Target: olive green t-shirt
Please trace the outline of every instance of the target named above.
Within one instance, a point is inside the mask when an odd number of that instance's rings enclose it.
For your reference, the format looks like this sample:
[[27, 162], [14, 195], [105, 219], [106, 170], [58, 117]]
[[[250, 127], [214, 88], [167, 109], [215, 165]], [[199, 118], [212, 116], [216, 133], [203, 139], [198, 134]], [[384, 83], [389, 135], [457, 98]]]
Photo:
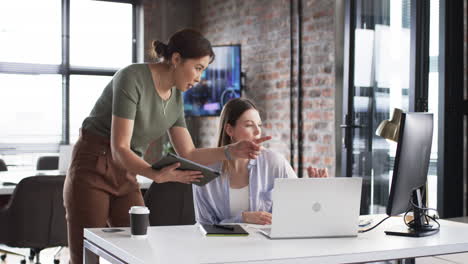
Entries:
[[104, 90], [102, 94], [97, 101], [89, 116], [83, 121], [82, 128], [110, 138], [111, 124], [112, 115], [128, 119], [134, 120], [133, 134], [131, 140], [131, 148], [137, 155], [142, 156], [151, 142], [165, 134], [168, 129], [175, 126], [186, 127], [184, 115], [182, 93], [175, 88], [172, 88], [171, 96], [166, 102], [161, 98], [155, 89], [150, 69], [148, 64], [132, 64], [118, 71]]

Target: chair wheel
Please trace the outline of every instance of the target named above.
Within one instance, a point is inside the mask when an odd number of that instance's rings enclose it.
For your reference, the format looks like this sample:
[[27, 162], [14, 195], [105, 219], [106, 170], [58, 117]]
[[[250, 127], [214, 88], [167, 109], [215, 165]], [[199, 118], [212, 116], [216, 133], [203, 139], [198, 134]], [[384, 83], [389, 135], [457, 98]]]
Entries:
[[4, 261], [5, 261], [5, 260], [7, 256], [6, 254], [2, 254], [0, 257], [1, 260]]
[[30, 249], [30, 253], [29, 258], [30, 261], [33, 261], [35, 256], [36, 256], [36, 252], [32, 249]]
[[60, 260], [58, 259], [54, 259], [54, 264], [59, 264], [60, 262]]
[[22, 264], [26, 264], [26, 260], [25, 259], [21, 260], [20, 264], [21, 263]]

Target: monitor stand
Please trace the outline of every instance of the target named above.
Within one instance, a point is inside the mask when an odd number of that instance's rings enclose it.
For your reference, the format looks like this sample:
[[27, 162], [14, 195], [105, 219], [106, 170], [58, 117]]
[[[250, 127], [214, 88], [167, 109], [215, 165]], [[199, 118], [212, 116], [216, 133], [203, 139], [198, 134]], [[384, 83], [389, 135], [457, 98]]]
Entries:
[[411, 237], [423, 237], [432, 235], [438, 233], [439, 229], [421, 230], [417, 230], [410, 228], [406, 227], [401, 227], [400, 231], [399, 229], [388, 230], [384, 231], [386, 235], [402, 236]]
[[[409, 225], [409, 227], [405, 225], [404, 227], [397, 227], [393, 230], [383, 231], [388, 235], [402, 236], [413, 237], [422, 237], [429, 236], [435, 234], [439, 232], [439, 228], [435, 228], [431, 225], [425, 222], [425, 218], [426, 212], [420, 208], [424, 208], [424, 205], [422, 201], [422, 197], [420, 187], [414, 191], [411, 199], [413, 199], [413, 203], [411, 203], [412, 209], [414, 216], [414, 220]], [[413, 205], [416, 203], [417, 207]]]

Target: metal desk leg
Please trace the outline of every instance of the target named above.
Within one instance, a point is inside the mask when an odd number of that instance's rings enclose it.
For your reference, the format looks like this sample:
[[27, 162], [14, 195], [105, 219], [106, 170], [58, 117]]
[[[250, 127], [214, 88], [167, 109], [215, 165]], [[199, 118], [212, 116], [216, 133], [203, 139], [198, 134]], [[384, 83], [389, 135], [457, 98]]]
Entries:
[[85, 239], [83, 246], [83, 258], [84, 264], [99, 264], [99, 258], [97, 254], [97, 250], [95, 250], [95, 246], [91, 244], [86, 240]]
[[83, 260], [85, 264], [99, 264], [99, 257], [101, 257], [113, 264], [123, 264], [127, 263], [109, 253], [104, 249], [99, 247], [93, 243], [85, 239], [83, 245]]
[[410, 258], [408, 259], [402, 259], [398, 260], [398, 262], [396, 263], [401, 264], [415, 264], [415, 260], [414, 258]]

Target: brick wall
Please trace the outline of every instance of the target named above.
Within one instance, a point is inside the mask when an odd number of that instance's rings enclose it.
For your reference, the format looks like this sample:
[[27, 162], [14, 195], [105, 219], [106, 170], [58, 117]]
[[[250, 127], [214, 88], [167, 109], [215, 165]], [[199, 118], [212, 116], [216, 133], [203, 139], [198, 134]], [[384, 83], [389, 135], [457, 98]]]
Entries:
[[144, 33], [145, 61], [150, 61], [150, 57], [148, 56], [150, 53], [152, 41], [157, 40], [167, 42], [168, 38], [176, 31], [193, 25], [193, 9], [194, 1], [190, 0], [142, 0], [142, 2], [144, 13]]
[[[197, 13], [194, 17], [195, 24], [215, 45], [224, 44], [242, 44], [242, 70], [247, 73], [245, 97], [253, 99], [261, 110], [264, 123], [264, 134], [273, 136], [273, 140], [269, 141], [268, 147], [282, 154], [289, 159], [290, 151], [290, 89], [289, 85], [290, 63], [290, 17], [289, 0], [259, 0], [253, 1], [231, 0], [200, 0]], [[331, 175], [334, 175], [335, 152], [334, 147], [334, 1], [322, 0], [303, 1], [303, 65], [304, 135], [304, 166], [310, 165], [329, 168]], [[215, 146], [218, 118], [197, 118], [192, 120], [197, 131], [199, 147]]]
[[[289, 87], [287, 83], [289, 79], [289, 16], [288, 1], [281, 0], [267, 1], [205, 1], [200, 1], [197, 27], [215, 44], [242, 44], [242, 70], [247, 73], [246, 86], [243, 95], [253, 100], [260, 109], [264, 125], [264, 134], [271, 135], [274, 139], [268, 143], [269, 147], [289, 157], [289, 138], [290, 134], [289, 123]], [[210, 146], [215, 144], [216, 139], [215, 135], [218, 118], [203, 119], [203, 128], [208, 126], [210, 131], [203, 131], [206, 133], [200, 133], [202, 146]]]
[[304, 64], [303, 71], [304, 103], [304, 166], [313, 166], [328, 167], [332, 175], [334, 175], [335, 155], [335, 149], [334, 145], [335, 139], [334, 126], [335, 88], [334, 41], [335, 27], [334, 22], [335, 2], [324, 0], [308, 0], [303, 3], [304, 12], [303, 15], [303, 60]]

